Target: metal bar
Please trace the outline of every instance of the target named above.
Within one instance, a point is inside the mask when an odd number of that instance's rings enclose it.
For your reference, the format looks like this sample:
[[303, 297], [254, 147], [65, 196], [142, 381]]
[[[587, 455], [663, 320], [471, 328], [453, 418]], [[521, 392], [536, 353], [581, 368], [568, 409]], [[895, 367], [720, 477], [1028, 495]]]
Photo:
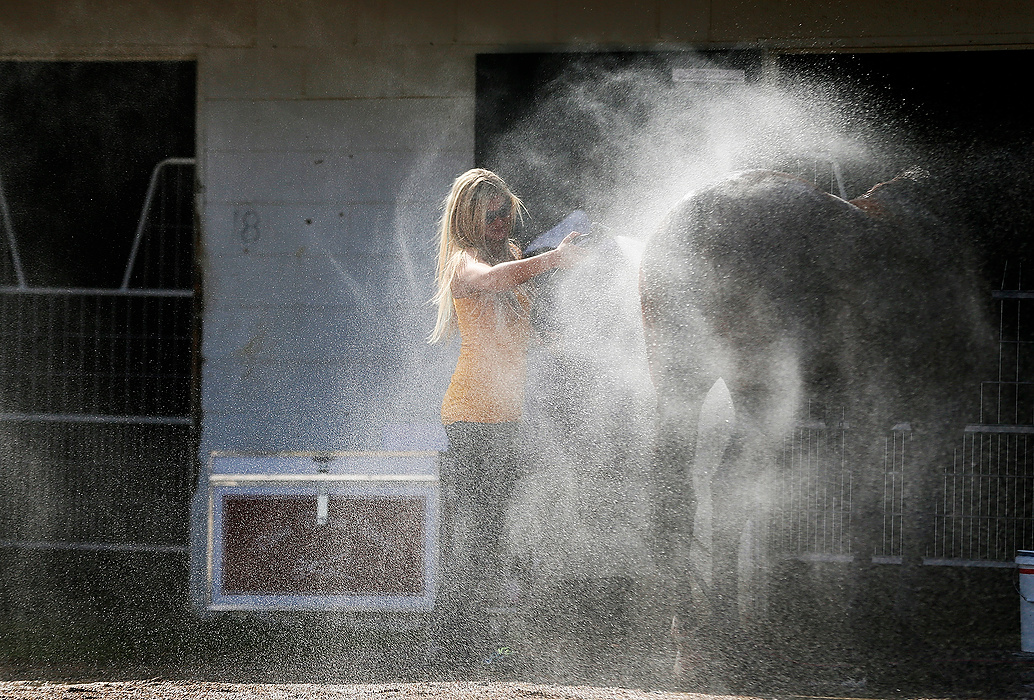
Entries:
[[997, 300], [1016, 299], [1034, 299], [1034, 290], [992, 290], [992, 298]]
[[978, 419], [981, 424], [984, 422], [984, 394], [985, 382], [981, 381], [979, 385], [979, 390]]
[[11, 255], [12, 265], [14, 269], [18, 286], [24, 288], [26, 284], [12, 222], [2, 180], [0, 178], [0, 215], [3, 219], [5, 231], [7, 238]]
[[194, 293], [192, 289], [121, 289], [87, 288], [30, 287], [20, 287], [0, 286], [0, 294], [66, 296], [74, 295], [83, 296], [141, 297], [192, 297]]
[[[1014, 347], [1015, 352], [1014, 365], [1014, 381], [1018, 382], [1020, 379], [1021, 347], [1018, 343]], [[1016, 308], [1016, 339], [1018, 342], [1022, 335], [1022, 301], [1017, 301]], [[1020, 392], [1018, 390], [1013, 393], [1013, 407], [1012, 424], [1020, 424], [1019, 411]]]
[[905, 498], [906, 473], [909, 463], [908, 458], [912, 444], [913, 432], [909, 430], [907, 436], [907, 445], [905, 432], [900, 434], [901, 440], [901, 461], [899, 495], [899, 543], [898, 552], [903, 555], [905, 554], [904, 542], [905, 508], [906, 503]]
[[[1021, 481], [1018, 479], [1013, 481], [1013, 506], [1019, 513], [1021, 506], [1026, 513], [1029, 506], [1029, 498], [1024, 498], [1024, 496], [1030, 497], [1030, 487], [1029, 482], [1026, 487], [1021, 489]], [[1022, 471], [1029, 474], [1030, 468], [1030, 446], [1027, 436], [1018, 439], [1022, 442], [1023, 467]], [[1017, 535], [1016, 545], [1022, 545], [1028, 542], [1028, 531], [1030, 524], [1029, 519], [1025, 519], [1021, 521], [1022, 531]], [[1018, 454], [1021, 446], [1017, 444]], [[1029, 480], [1029, 476], [1024, 478]], [[1018, 474], [1021, 470], [1017, 469]]]
[[[101, 346], [102, 340], [102, 334], [98, 326], [94, 326], [92, 335], [84, 340], [84, 344], [92, 342], [93, 353], [92, 357], [93, 371], [89, 372], [89, 375], [92, 387], [92, 396], [97, 397], [102, 395], [102, 384], [101, 373], [96, 366], [104, 356]], [[101, 297], [90, 297], [93, 304], [93, 311], [98, 319], [103, 320], [105, 316], [100, 313], [101, 309]], [[107, 397], [106, 392], [103, 396]]]
[[[883, 437], [883, 549], [882, 554], [889, 555], [892, 550], [894, 519], [892, 507], [894, 497], [893, 474], [894, 467], [893, 460], [893, 436]], [[887, 529], [890, 529], [890, 547], [887, 542]]]
[[846, 435], [848, 427], [846, 419], [846, 413], [842, 413], [842, 428], [840, 433], [842, 469], [847, 483], [847, 495], [848, 501], [846, 541], [848, 546], [848, 552], [854, 554], [853, 526], [854, 522], [853, 515], [853, 475], [854, 473], [848, 462], [848, 455]]
[[[977, 526], [979, 510], [978, 489], [980, 484], [979, 476], [983, 469], [985, 464], [983, 444], [981, 440], [981, 452], [980, 459], [970, 476], [968, 505], [965, 510], [964, 521], [969, 527], [964, 542], [964, 554], [968, 554], [971, 559], [978, 559], [973, 555], [975, 550], [974, 542], [978, 534]], [[989, 463], [992, 457], [993, 445], [988, 445], [987, 457]]]
[[315, 482], [408, 482], [435, 483], [439, 480], [435, 474], [318, 474], [209, 474], [209, 484], [219, 486], [230, 486], [245, 483]]
[[1015, 562], [1009, 561], [976, 560], [968, 559], [941, 558], [923, 558], [922, 565], [935, 566], [968, 567], [983, 568], [1016, 568]]
[[844, 184], [842, 173], [838, 163], [835, 159], [830, 158], [832, 169], [836, 182], [840, 197], [846, 201], [848, 198]]
[[1034, 434], [1034, 425], [1006, 425], [984, 424], [972, 424], [965, 426], [964, 431], [967, 433], [983, 433], [1006, 434]]
[[[133, 374], [135, 369], [132, 364], [132, 340], [129, 333], [125, 333], [120, 341], [122, 357], [122, 364], [126, 373], [119, 391], [113, 387], [111, 388], [122, 396], [122, 412], [129, 413], [132, 409], [130, 405], [130, 399], [131, 393], [128, 380]], [[147, 336], [146, 312], [147, 304], [142, 304], [140, 310], [141, 318], [138, 332], [145, 337]], [[124, 311], [125, 315], [122, 325], [123, 329], [133, 328], [132, 319], [132, 311], [126, 303]], [[116, 365], [115, 360], [116, 354], [113, 347], [113, 351], [105, 355], [109, 363], [112, 377], [116, 375]], [[111, 317], [112, 329], [112, 338], [116, 338], [115, 317], [113, 313]]]
[[59, 542], [6, 540], [0, 540], [0, 548], [11, 549], [95, 551], [128, 552], [167, 553], [184, 553], [188, 552], [188, 547], [176, 545], [155, 545], [128, 543], [124, 544], [85, 542]]
[[843, 563], [850, 563], [854, 561], [854, 556], [849, 554], [833, 554], [810, 552], [805, 552], [793, 557], [802, 562], [820, 562]]
[[[988, 488], [989, 505], [994, 504], [993, 539], [989, 531], [987, 546], [984, 554], [987, 558], [991, 556], [1004, 533], [1002, 527], [1002, 522], [1009, 512], [1002, 513], [1002, 489], [1003, 463], [1006, 467], [1010, 462], [1010, 453], [1012, 446], [1012, 440], [1007, 439], [1005, 451], [999, 450], [994, 466], [993, 477], [994, 496], [991, 495], [991, 483]], [[990, 507], [988, 510], [990, 515]]]
[[209, 456], [218, 458], [225, 457], [275, 457], [279, 458], [292, 457], [300, 457], [312, 459], [316, 461], [323, 460], [329, 461], [334, 458], [345, 457], [437, 457], [441, 453], [431, 450], [407, 451], [300, 451], [267, 452], [227, 451], [217, 450], [211, 452]]
[[[966, 435], [964, 435], [964, 442], [961, 468], [955, 470], [952, 476], [952, 485], [951, 508], [950, 520], [946, 517], [946, 524], [950, 524], [951, 528], [951, 536], [950, 545], [945, 553], [949, 553], [953, 554], [956, 552], [957, 542], [961, 539], [961, 535], [957, 531], [955, 519], [955, 515], [959, 501], [959, 474], [965, 471], [965, 464], [967, 457], [967, 452], [965, 443]], [[976, 452], [973, 444], [974, 438], [970, 436], [969, 452]]]
[[1005, 320], [1005, 303], [1000, 303], [999, 336], [998, 357], [997, 380], [999, 383], [997, 386], [997, 396], [994, 420], [1000, 423], [1002, 419], [1001, 412], [1001, 392], [1002, 388], [1001, 383], [1003, 380], [1003, 356], [1004, 348], [1003, 341], [1005, 337], [1004, 318]]
[[194, 165], [197, 161], [193, 158], [169, 158], [157, 163], [152, 172], [142, 211], [137, 226], [133, 243], [128, 260], [121, 287], [122, 291], [127, 289], [144, 229], [146, 226], [147, 218], [157, 186], [158, 176], [161, 169], [167, 165]]
[[60, 423], [116, 424], [137, 425], [141, 424], [156, 425], [194, 425], [193, 417], [185, 416], [151, 416], [129, 415], [75, 414], [19, 413], [0, 413], [0, 422], [27, 422]]

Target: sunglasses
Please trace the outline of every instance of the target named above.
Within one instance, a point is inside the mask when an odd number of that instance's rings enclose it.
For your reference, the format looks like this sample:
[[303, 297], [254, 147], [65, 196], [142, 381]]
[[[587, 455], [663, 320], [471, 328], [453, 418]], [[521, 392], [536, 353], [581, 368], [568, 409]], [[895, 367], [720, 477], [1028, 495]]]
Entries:
[[497, 209], [487, 211], [485, 219], [486, 224], [491, 224], [498, 219], [508, 219], [511, 214], [511, 202], [507, 202]]

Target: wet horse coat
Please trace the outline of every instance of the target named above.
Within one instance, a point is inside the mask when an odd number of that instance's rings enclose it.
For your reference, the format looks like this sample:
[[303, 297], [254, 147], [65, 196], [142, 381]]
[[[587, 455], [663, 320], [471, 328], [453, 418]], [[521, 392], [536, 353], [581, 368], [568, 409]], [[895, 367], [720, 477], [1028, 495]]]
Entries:
[[[747, 170], [687, 196], [670, 213], [645, 248], [640, 286], [651, 373], [659, 395], [660, 441], [658, 468], [666, 495], [660, 539], [664, 556], [680, 581], [676, 594], [691, 634], [714, 639], [736, 629], [749, 610], [736, 603], [745, 586], [742, 562], [749, 532], [771, 505], [776, 456], [781, 442], [814, 401], [811, 418], [850, 421], [857, 463], [853, 553], [860, 562], [871, 553], [878, 515], [876, 475], [882, 476], [882, 436], [894, 423], [909, 422], [923, 449], [916, 458], [916, 473], [930, 476], [942, 465], [964, 397], [973, 396], [979, 361], [989, 338], [966, 245], [954, 226], [931, 213], [924, 185], [906, 176], [882, 185], [849, 203], [789, 174]], [[906, 524], [905, 565], [919, 561], [921, 521]], [[913, 504], [926, 497], [926, 481], [918, 477], [905, 495]], [[822, 406], [843, 408], [824, 415]]]

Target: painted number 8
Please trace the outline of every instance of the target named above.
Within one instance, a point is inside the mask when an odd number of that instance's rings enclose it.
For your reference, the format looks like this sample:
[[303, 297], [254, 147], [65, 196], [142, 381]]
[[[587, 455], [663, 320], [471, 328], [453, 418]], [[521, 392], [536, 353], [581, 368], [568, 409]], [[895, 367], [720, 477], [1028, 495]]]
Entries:
[[259, 221], [259, 217], [257, 212], [251, 209], [242, 211], [236, 210], [234, 213], [234, 230], [244, 245], [249, 245], [259, 240], [260, 236]]

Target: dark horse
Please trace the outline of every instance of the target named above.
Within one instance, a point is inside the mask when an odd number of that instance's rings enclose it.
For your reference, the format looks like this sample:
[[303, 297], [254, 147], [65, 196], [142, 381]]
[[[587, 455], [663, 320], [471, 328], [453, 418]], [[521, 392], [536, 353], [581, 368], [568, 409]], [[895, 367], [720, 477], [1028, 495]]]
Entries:
[[[911, 512], [924, 512], [931, 478], [950, 456], [950, 442], [961, 426], [961, 411], [974, 395], [979, 360], [990, 356], [980, 290], [963, 235], [936, 211], [938, 201], [919, 176], [903, 175], [848, 203], [792, 175], [769, 171], [746, 171], [686, 196], [669, 214], [644, 251], [640, 285], [650, 368], [658, 394], [660, 421], [659, 468], [668, 493], [661, 539], [676, 582], [673, 594], [686, 643], [701, 666], [715, 666], [723, 648], [729, 650], [750, 613], [743, 608], [745, 547], [772, 504], [771, 491], [779, 445], [812, 404], [812, 419], [849, 422], [854, 457], [853, 537], [849, 546], [857, 566], [870, 566], [882, 515], [883, 437], [893, 425], [907, 423], [915, 440], [914, 474], [903, 494]], [[917, 517], [905, 520], [902, 571], [911, 571], [920, 562], [927, 523]], [[838, 407], [826, 415], [819, 406]]]

